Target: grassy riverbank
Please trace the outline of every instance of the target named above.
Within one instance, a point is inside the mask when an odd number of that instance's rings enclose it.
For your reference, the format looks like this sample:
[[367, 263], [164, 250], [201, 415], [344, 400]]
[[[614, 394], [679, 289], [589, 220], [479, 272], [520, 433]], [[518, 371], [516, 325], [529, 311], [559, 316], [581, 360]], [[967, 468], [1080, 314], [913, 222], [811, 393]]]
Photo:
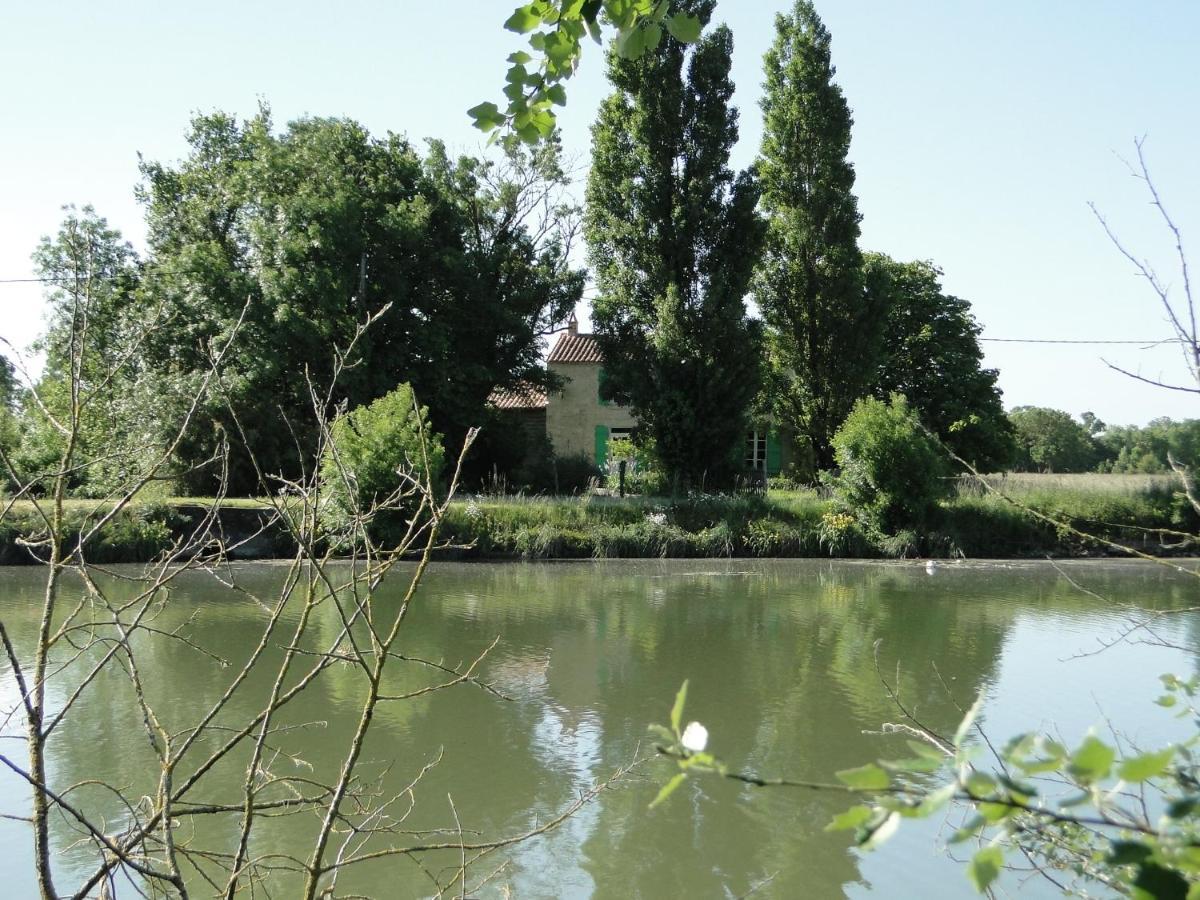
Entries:
[[[535, 559], [563, 558], [748, 556], [757, 557], [875, 557], [950, 556], [983, 557], [1074, 556], [1101, 553], [1103, 548], [1044, 522], [997, 495], [967, 487], [942, 505], [939, 520], [926, 533], [872, 534], [830, 500], [812, 491], [772, 491], [767, 496], [707, 497], [674, 501], [663, 498], [479, 498], [456, 501], [444, 533], [457, 544], [473, 546], [481, 555]], [[1155, 552], [1166, 552], [1181, 541], [1171, 531], [1196, 532], [1200, 524], [1168, 483], [1144, 481], [1136, 485], [1110, 475], [1106, 483], [1039, 482], [1036, 476], [1011, 476], [996, 485], [1016, 502], [1093, 535]]]
[[[473, 497], [454, 501], [442, 535], [466, 557], [535, 559], [695, 557], [877, 557], [952, 556], [1003, 558], [1098, 555], [1106, 549], [1038, 519], [994, 493], [964, 481], [926, 533], [872, 534], [820, 493], [808, 490], [770, 491], [767, 495], [709, 496], [681, 499], [629, 497], [624, 499], [592, 494], [574, 498], [518, 497]], [[1088, 533], [1155, 553], [1196, 552], [1178, 533], [1200, 532], [1200, 524], [1169, 478], [1146, 476], [1068, 476], [1008, 475], [990, 479], [995, 487], [1022, 505]], [[104, 528], [89, 547], [89, 560], [106, 563], [147, 561], [171, 546], [211, 501], [198, 497], [133, 504]], [[0, 520], [0, 565], [32, 561], [26, 543], [45, 531], [31, 503], [21, 503]], [[231, 540], [254, 532], [262, 502], [244, 499], [223, 502], [222, 522]], [[96, 501], [74, 500], [67, 509], [71, 542], [94, 521], [102, 506]], [[241, 550], [244, 558], [286, 554], [290, 551], [284, 534], [264, 534]]]

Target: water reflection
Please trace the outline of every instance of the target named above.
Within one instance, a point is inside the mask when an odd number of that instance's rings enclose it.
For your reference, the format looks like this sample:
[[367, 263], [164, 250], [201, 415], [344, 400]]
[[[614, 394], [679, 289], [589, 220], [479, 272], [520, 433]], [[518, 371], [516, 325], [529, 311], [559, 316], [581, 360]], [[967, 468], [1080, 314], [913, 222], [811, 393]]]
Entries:
[[[443, 759], [418, 787], [418, 806], [406, 826], [417, 829], [453, 826], [449, 795], [465, 829], [491, 836], [521, 832], [552, 816], [588, 786], [630, 761], [644, 744], [646, 723], [664, 719], [680, 681], [691, 679], [690, 716], [709, 726], [713, 749], [734, 767], [770, 775], [831, 779], [836, 770], [904, 750], [897, 737], [870, 734], [898, 716], [881, 685], [875, 666], [931, 727], [951, 732], [962, 707], [988, 688], [984, 725], [1002, 735], [1050, 720], [1067, 731], [1081, 730], [1101, 718], [1092, 695], [1145, 739], [1169, 728], [1146, 694], [1158, 672], [1194, 667], [1193, 654], [1129, 644], [1081, 661], [1066, 659], [1120, 628], [1130, 608], [1163, 609], [1196, 604], [1195, 584], [1152, 565], [1066, 566], [1067, 576], [1046, 565], [946, 565], [931, 579], [920, 565], [789, 562], [614, 563], [438, 566], [433, 569], [399, 650], [409, 656], [451, 664], [472, 659], [500, 636], [481, 672], [508, 700], [467, 687], [381, 707], [363, 770], [402, 786], [432, 758]], [[935, 852], [935, 824], [907, 828], [882, 852], [863, 858], [822, 827], [846, 802], [841, 796], [764, 791], [712, 780], [692, 781], [661, 809], [647, 810], [665, 770], [650, 768], [592, 804], [554, 834], [515, 849], [483, 895], [530, 897], [738, 897], [764, 881], [759, 896], [972, 896], [956, 865]], [[142, 789], [150, 758], [122, 675], [100, 678], [70, 719], [70, 735], [51, 744], [53, 776], [60, 784], [101, 777]], [[263, 614], [258, 608], [197, 577], [180, 582], [160, 627], [182, 626], [190, 639], [236, 663], [252, 651]], [[334, 667], [286, 721], [304, 730], [306, 753], [291, 764], [322, 779], [337, 769], [363, 687], [350, 670]], [[219, 697], [234, 672], [202, 654], [160, 644], [143, 657], [143, 674], [168, 722], [182, 725]], [[381, 896], [429, 895], [430, 879], [409, 861], [398, 859], [350, 870], [338, 888]], [[0, 614], [21, 647], [33, 636], [37, 572], [0, 570]], [[260, 836], [256, 852], [282, 852], [310, 833], [315, 823], [297, 818], [274, 821]], [[19, 827], [4, 824], [0, 868], [20, 885], [29, 853]], [[1164, 618], [1163, 633], [1190, 648], [1200, 647], [1197, 619]], [[230, 823], [196, 822], [196, 839], [223, 848], [233, 840]], [[263, 590], [283, 576], [276, 566], [244, 566], [238, 577]], [[0, 780], [0, 812], [19, 812], [25, 792], [10, 778]], [[428, 684], [430, 671], [415, 663], [398, 674], [390, 690]], [[338, 618], [327, 608], [312, 637], [314, 648], [337, 634]], [[122, 812], [110, 795], [81, 793], [88, 807], [116, 818]], [[265, 677], [248, 685], [242, 713], [269, 689]], [[236, 759], [226, 765], [229, 797], [236, 797]], [[58, 822], [55, 838], [65, 848], [77, 835]], [[11, 674], [4, 668], [0, 697], [12, 700]], [[427, 862], [434, 872], [457, 861], [451, 854]], [[300, 746], [295, 735], [279, 740], [283, 752]], [[376, 602], [398, 602], [391, 587]]]

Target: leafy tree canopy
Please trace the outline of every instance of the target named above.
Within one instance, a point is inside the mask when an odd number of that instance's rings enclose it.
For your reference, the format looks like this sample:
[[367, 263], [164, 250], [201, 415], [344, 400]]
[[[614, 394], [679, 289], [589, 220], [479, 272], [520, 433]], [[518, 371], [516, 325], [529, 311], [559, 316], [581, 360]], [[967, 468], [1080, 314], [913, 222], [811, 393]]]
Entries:
[[1019, 471], [1036, 471], [1065, 473], [1090, 471], [1096, 460], [1096, 449], [1086, 428], [1065, 412], [1044, 407], [1022, 406], [1009, 411], [1009, 417], [1015, 430], [1017, 449], [1015, 468]]
[[[146, 378], [142, 357], [146, 332], [155, 319], [154, 309], [140, 307], [135, 298], [141, 265], [130, 245], [90, 205], [78, 210], [68, 206], [57, 234], [43, 238], [32, 256], [37, 273], [47, 284], [48, 327], [35, 346], [45, 353], [45, 367], [37, 384], [22, 399], [20, 448], [14, 453], [15, 465], [23, 480], [64, 466], [66, 453], [82, 453], [93, 462], [74, 471], [70, 480], [76, 491], [102, 496], [111, 486], [124, 480], [154, 446], [152, 419], [140, 405], [139, 382]], [[68, 447], [66, 435], [73, 431], [75, 447]]]
[[[397, 134], [376, 138], [350, 119], [301, 119], [276, 135], [266, 109], [245, 123], [219, 112], [194, 119], [189, 137], [190, 153], [178, 166], [144, 162], [141, 194], [147, 209], [151, 255], [145, 293], [170, 307], [178, 323], [155, 340], [150, 357], [165, 384], [191, 385], [208, 366], [211, 345], [237, 333], [228, 358], [224, 400], [205, 411], [207, 424], [194, 430], [180, 452], [185, 468], [209, 457], [223, 433], [244, 434], [265, 472], [298, 472], [315, 446], [309, 381], [324, 386], [334, 369], [334, 350], [355, 344], [354, 360], [332, 397], [356, 407], [368, 403], [407, 381], [428, 406], [436, 429], [453, 441], [479, 421], [492, 388], [544, 377], [538, 360], [539, 334], [566, 317], [582, 291], [582, 275], [567, 264], [567, 214], [556, 209], [540, 219], [538, 202], [564, 181], [554, 142], [530, 154], [508, 143], [503, 163], [451, 159], [437, 142], [425, 158]], [[232, 470], [235, 491], [257, 490], [256, 474], [241, 463]], [[359, 327], [372, 315], [377, 321], [356, 340]]]
[[1143, 427], [1133, 426], [1106, 426], [1102, 423], [1095, 440], [1102, 455], [1099, 470], [1122, 473], [1163, 473], [1171, 471], [1168, 455], [1186, 466], [1193, 467], [1200, 461], [1200, 420], [1193, 419], [1174, 421], [1169, 418], [1156, 418]]
[[848, 157], [853, 119], [841, 89], [834, 81], [830, 36], [809, 1], [798, 0], [791, 14], [776, 17], [776, 40], [765, 57], [764, 134], [758, 168], [769, 231], [766, 246], [755, 280], [755, 296], [770, 330], [774, 388], [771, 393], [777, 416], [810, 441], [819, 468], [832, 465], [831, 437], [856, 400], [869, 389], [872, 363], [878, 352], [882, 321], [879, 298], [863, 290], [862, 259], [858, 246], [860, 216], [853, 191], [855, 175]]
[[965, 300], [944, 293], [940, 284], [941, 270], [928, 261], [901, 263], [881, 253], [866, 254], [864, 270], [867, 289], [886, 312], [874, 393], [883, 400], [894, 393], [903, 394], [928, 428], [934, 430], [950, 449], [983, 471], [996, 471], [1008, 466], [1014, 449], [1011, 424], [1004, 413], [995, 369], [983, 368], [978, 336], [981, 330]]
[[[727, 162], [737, 136], [737, 113], [730, 107], [732, 34], [719, 26], [691, 49], [671, 35], [636, 60], [609, 53], [609, 77], [616, 91], [605, 101], [593, 131], [593, 163], [588, 182], [585, 230], [599, 291], [592, 318], [605, 356], [611, 397], [631, 406], [651, 436], [667, 475], [678, 485], [720, 484], [737, 474], [748, 413], [759, 382], [760, 328], [746, 317], [745, 300], [762, 230], [755, 208], [759, 195], [749, 172], [734, 175]], [[710, 0], [688, 0], [677, 7], [707, 25], [715, 4]]]

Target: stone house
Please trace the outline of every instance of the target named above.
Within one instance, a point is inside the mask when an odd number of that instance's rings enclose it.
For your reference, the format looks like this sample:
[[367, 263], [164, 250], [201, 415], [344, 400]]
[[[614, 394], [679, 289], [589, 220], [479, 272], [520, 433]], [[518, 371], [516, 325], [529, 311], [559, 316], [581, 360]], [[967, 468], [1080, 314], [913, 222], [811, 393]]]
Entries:
[[[601, 398], [600, 388], [604, 378], [603, 355], [593, 334], [579, 333], [577, 319], [572, 314], [566, 331], [560, 334], [547, 359], [547, 368], [561, 379], [563, 388], [547, 393], [532, 389], [494, 392], [489, 402], [516, 426], [534, 433], [547, 435], [557, 456], [586, 454], [601, 470], [606, 468], [610, 442], [629, 437], [638, 423], [629, 409]], [[776, 432], [764, 428], [747, 433], [745, 459], [747, 470], [764, 471], [769, 475], [779, 474], [789, 454]]]

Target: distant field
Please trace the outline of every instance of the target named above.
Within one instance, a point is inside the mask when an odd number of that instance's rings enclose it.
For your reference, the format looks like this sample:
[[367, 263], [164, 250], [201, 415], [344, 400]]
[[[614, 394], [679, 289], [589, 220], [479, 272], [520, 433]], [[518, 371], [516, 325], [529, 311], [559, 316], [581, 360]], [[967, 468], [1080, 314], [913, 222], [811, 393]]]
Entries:
[[[1061, 474], [1047, 473], [1001, 473], [984, 476], [989, 485], [1014, 497], [1053, 492], [1067, 492], [1079, 494], [1135, 495], [1152, 492], [1181, 490], [1177, 476], [1166, 474], [1115, 474], [1093, 473]], [[959, 484], [960, 495], [980, 494], [983, 490], [972, 477], [962, 477]]]

